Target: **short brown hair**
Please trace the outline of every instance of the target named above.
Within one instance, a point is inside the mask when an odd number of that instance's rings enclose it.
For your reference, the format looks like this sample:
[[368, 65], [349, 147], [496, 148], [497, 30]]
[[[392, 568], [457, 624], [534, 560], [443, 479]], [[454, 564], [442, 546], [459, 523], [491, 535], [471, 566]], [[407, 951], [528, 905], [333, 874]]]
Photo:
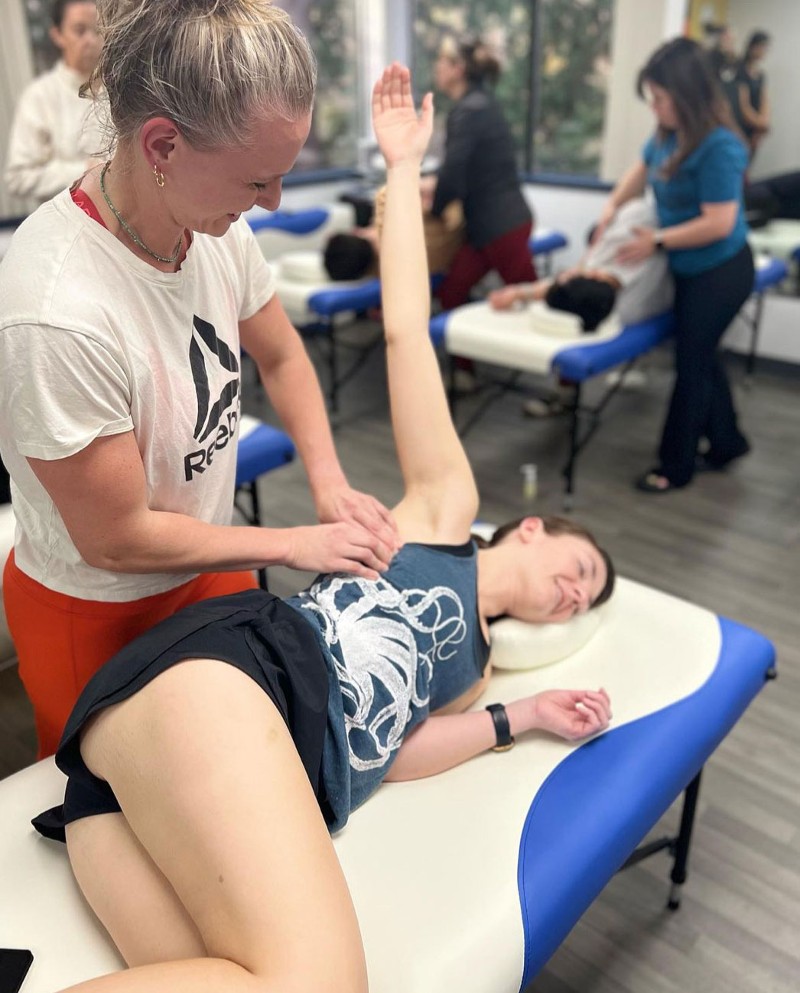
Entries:
[[[607, 601], [613, 593], [616, 576], [615, 568], [608, 552], [600, 546], [592, 533], [586, 528], [569, 518], [551, 515], [541, 517], [543, 528], [547, 534], [554, 537], [568, 535], [584, 539], [595, 548], [602, 558], [607, 570], [606, 582], [597, 597], [590, 605], [591, 610]], [[511, 534], [516, 531], [527, 517], [522, 517], [509, 522], [497, 528], [488, 541], [475, 533], [472, 536], [479, 548], [486, 548], [498, 545]]]

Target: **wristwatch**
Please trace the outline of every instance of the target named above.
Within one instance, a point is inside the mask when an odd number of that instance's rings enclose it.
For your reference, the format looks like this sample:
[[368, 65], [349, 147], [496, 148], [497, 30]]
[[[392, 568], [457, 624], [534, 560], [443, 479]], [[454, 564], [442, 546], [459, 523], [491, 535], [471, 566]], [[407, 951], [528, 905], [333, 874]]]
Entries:
[[500, 752], [509, 750], [515, 745], [515, 740], [510, 731], [510, 726], [506, 710], [503, 704], [496, 703], [488, 705], [485, 709], [491, 713], [494, 724], [497, 744], [491, 750]]
[[660, 230], [655, 230], [653, 234], [653, 243], [655, 247], [658, 251], [666, 251], [666, 248], [663, 242], [663, 232]]

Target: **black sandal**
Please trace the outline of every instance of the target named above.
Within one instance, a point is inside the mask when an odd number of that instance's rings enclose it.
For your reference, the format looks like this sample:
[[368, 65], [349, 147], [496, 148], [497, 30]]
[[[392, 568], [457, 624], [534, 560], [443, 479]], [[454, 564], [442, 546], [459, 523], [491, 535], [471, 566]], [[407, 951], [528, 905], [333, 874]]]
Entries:
[[665, 474], [657, 467], [650, 470], [634, 481], [635, 488], [641, 492], [652, 494], [657, 494], [666, 493], [681, 487], [671, 482]]

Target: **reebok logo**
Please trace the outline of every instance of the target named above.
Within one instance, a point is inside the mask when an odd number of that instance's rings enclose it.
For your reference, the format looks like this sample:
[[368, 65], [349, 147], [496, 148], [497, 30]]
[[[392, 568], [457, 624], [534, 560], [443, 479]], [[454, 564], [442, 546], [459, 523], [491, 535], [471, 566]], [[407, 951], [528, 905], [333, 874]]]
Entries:
[[[197, 398], [197, 416], [193, 434], [200, 447], [184, 456], [185, 480], [190, 483], [196, 474], [201, 474], [212, 464], [215, 451], [224, 449], [235, 434], [239, 416], [239, 365], [237, 357], [217, 335], [213, 325], [195, 315], [193, 319], [193, 331], [189, 349], [189, 357]], [[226, 372], [232, 374], [219, 388], [219, 384]]]

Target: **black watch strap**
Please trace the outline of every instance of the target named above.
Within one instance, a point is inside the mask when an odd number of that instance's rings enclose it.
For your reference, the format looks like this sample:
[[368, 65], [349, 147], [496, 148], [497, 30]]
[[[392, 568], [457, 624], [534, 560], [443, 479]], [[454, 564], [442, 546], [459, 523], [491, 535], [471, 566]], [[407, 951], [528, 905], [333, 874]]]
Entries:
[[497, 751], [506, 751], [512, 748], [515, 742], [514, 738], [510, 732], [510, 726], [507, 713], [504, 705], [498, 703], [488, 705], [485, 709], [490, 712], [494, 723], [496, 738], [496, 744], [492, 750]]

